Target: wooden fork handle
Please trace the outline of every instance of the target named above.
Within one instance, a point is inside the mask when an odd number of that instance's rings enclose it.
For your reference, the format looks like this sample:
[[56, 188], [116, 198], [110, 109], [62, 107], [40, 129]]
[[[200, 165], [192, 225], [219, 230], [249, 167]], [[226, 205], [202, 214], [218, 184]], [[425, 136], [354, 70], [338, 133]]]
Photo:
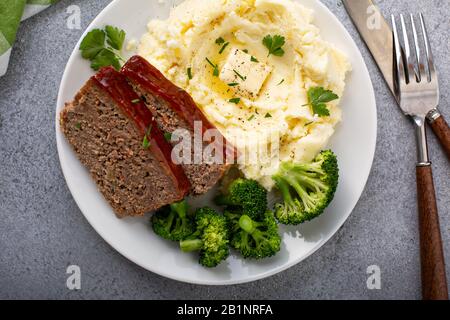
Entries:
[[448, 159], [450, 159], [450, 128], [449, 126], [442, 115], [440, 115], [440, 116], [431, 122], [431, 126], [434, 132], [438, 138], [443, 148], [447, 155]]
[[416, 171], [417, 175], [417, 183], [419, 216], [420, 238], [421, 263], [422, 287], [422, 295], [424, 300], [448, 300], [448, 291], [444, 258], [436, 199], [431, 165], [426, 166], [418, 166]]

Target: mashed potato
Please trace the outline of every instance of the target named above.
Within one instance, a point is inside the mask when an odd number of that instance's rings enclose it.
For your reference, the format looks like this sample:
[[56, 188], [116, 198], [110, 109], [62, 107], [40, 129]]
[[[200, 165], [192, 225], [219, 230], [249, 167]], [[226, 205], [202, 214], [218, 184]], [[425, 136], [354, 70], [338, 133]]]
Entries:
[[[174, 83], [188, 91], [212, 123], [240, 150], [242, 157], [240, 168], [246, 177], [257, 180], [270, 190], [273, 186], [272, 176], [282, 161], [309, 161], [327, 145], [336, 125], [341, 119], [341, 112], [338, 107], [339, 99], [329, 103], [330, 117], [315, 116], [308, 104], [307, 93], [308, 88], [321, 86], [343, 96], [345, 75], [351, 68], [347, 58], [330, 44], [321, 39], [319, 29], [313, 25], [313, 12], [296, 2], [288, 0], [187, 0], [173, 9], [168, 20], [152, 20], [148, 25], [148, 32], [141, 40], [138, 53], [147, 59]], [[254, 70], [247, 78], [231, 67], [227, 74], [226, 66], [242, 64], [231, 57], [239, 50], [247, 54], [258, 68], [246, 67], [241, 70]], [[262, 40], [268, 35], [279, 35], [285, 37], [284, 52], [282, 56], [270, 55]], [[228, 83], [232, 70], [236, 75], [236, 83]], [[247, 81], [247, 90], [239, 90], [239, 86], [244, 88]], [[242, 53], [238, 59], [246, 59]]]

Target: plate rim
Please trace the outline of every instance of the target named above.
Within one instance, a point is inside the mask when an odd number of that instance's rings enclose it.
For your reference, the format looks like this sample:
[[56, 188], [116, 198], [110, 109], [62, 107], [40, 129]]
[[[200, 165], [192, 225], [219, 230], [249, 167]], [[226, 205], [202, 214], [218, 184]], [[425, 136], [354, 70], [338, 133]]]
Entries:
[[[64, 105], [65, 101], [62, 99], [63, 85], [67, 80], [68, 76], [68, 69], [75, 58], [80, 44], [84, 36], [90, 31], [97, 21], [107, 14], [109, 10], [123, 0], [114, 0], [101, 10], [99, 14], [94, 18], [81, 35], [67, 61], [59, 86], [56, 106], [55, 123], [55, 129], [59, 164], [68, 188], [74, 201], [89, 224], [104, 241], [116, 251], [128, 260], [142, 268], [163, 277], [185, 283], [200, 285], [217, 286], [243, 284], [248, 283], [267, 278], [287, 270], [305, 260], [315, 253], [331, 239], [345, 223], [353, 212], [366, 188], [368, 180], [372, 171], [378, 138], [378, 111], [374, 88], [368, 67], [364, 58], [354, 39], [344, 25], [330, 9], [319, 0], [309, 0], [314, 2], [319, 6], [330, 14], [332, 18], [340, 27], [357, 53], [357, 58], [362, 61], [363, 71], [367, 76], [369, 83], [368, 101], [373, 102], [373, 110], [374, 132], [372, 133], [374, 138], [373, 145], [371, 149], [369, 170], [364, 178], [364, 182], [357, 200], [347, 215], [341, 217], [327, 237], [322, 238], [310, 251], [298, 260], [294, 260], [269, 270], [244, 279], [208, 280], [193, 280], [166, 272], [153, 270], [132, 258], [128, 253], [114, 245], [112, 239], [97, 228], [88, 215], [84, 213], [84, 206], [81, 201], [74, 196], [73, 187], [72, 183], [63, 167], [62, 152], [62, 134], [60, 134], [59, 121], [60, 119], [58, 110], [60, 105]], [[292, 1], [299, 2], [299, 0], [293, 0]]]

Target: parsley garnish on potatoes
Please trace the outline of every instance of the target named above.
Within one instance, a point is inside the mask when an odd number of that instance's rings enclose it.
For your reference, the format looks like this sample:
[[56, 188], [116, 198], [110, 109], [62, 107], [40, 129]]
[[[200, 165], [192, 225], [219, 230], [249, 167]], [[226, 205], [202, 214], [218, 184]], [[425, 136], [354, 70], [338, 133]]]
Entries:
[[125, 62], [120, 53], [123, 47], [126, 35], [125, 31], [113, 26], [107, 26], [103, 29], [95, 29], [89, 32], [83, 39], [80, 45], [81, 56], [85, 59], [91, 61], [91, 68], [96, 71], [103, 67], [112, 66], [116, 69], [119, 70], [121, 66], [121, 62]]
[[339, 98], [339, 96], [330, 90], [326, 90], [322, 87], [313, 87], [308, 90], [307, 94], [308, 98], [308, 104], [303, 106], [311, 106], [314, 114], [316, 114], [320, 117], [327, 116], [331, 115], [326, 105], [326, 103], [330, 102]]
[[218, 65], [213, 63], [207, 56], [205, 59], [208, 63], [210, 65], [213, 67], [213, 76], [217, 77], [219, 76], [219, 72]]
[[280, 57], [284, 55], [285, 51], [282, 47], [285, 43], [285, 37], [278, 35], [270, 36], [272, 35], [268, 35], [264, 37], [263, 42], [264, 46], [269, 50], [268, 56], [272, 55]]

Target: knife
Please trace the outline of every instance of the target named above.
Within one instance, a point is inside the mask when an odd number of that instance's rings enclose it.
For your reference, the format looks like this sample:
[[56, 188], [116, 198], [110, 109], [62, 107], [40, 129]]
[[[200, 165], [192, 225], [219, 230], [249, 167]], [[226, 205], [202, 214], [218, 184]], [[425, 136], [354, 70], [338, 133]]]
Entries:
[[[372, 0], [342, 0], [343, 4], [357, 29], [370, 51], [396, 100], [397, 96], [395, 92], [393, 67], [394, 65], [393, 59], [394, 55], [393, 40], [393, 34], [390, 26], [384, 18], [381, 12]], [[430, 111], [427, 117], [428, 121], [439, 140], [449, 159], [450, 159], [450, 128], [442, 115], [437, 108]]]

